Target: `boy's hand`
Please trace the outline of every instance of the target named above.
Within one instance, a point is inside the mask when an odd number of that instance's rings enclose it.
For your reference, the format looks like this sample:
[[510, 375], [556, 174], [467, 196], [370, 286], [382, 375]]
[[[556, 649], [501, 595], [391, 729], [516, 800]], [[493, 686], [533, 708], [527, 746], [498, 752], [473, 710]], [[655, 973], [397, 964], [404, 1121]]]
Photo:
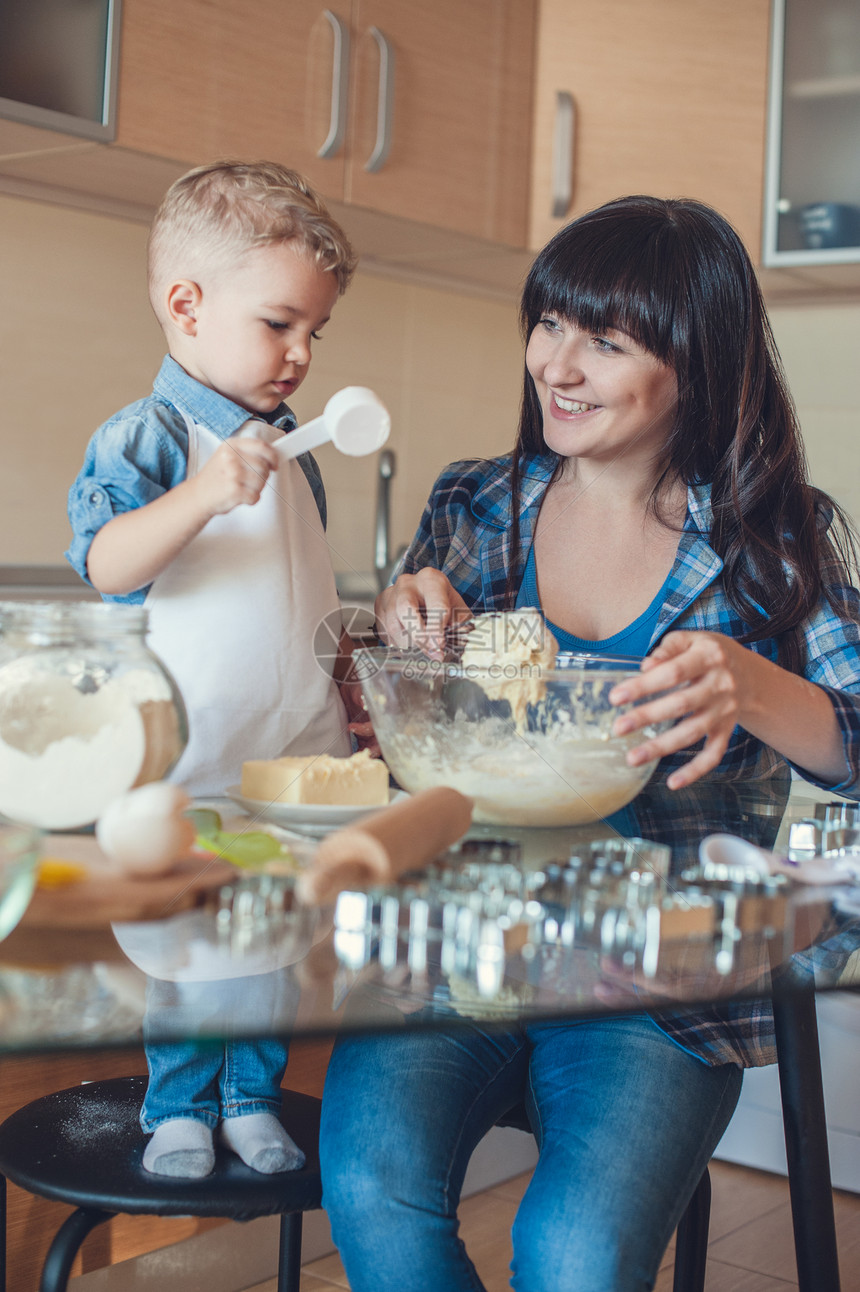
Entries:
[[239, 435], [221, 444], [200, 472], [185, 480], [148, 504], [114, 516], [94, 537], [87, 559], [88, 577], [102, 595], [123, 595], [150, 584], [201, 531], [213, 516], [228, 512], [243, 502], [252, 505], [258, 501], [269, 476], [279, 466], [279, 456], [274, 448], [264, 440]]
[[205, 509], [210, 516], [227, 513], [240, 504], [252, 505], [258, 502], [270, 473], [277, 470], [279, 461], [277, 451], [262, 439], [232, 438], [220, 446], [190, 484], [194, 485]]

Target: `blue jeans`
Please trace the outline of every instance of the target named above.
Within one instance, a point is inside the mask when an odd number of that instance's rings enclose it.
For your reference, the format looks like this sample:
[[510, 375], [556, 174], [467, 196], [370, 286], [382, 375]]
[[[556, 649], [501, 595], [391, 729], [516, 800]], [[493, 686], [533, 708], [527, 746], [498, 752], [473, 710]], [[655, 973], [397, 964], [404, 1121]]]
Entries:
[[522, 1292], [637, 1292], [652, 1288], [665, 1248], [733, 1112], [740, 1093], [743, 1071], [734, 1064], [711, 1068], [670, 1041], [646, 1015], [533, 1025], [516, 1032], [492, 1032], [473, 1025], [445, 1031], [341, 1038], [336, 1045], [326, 1079], [320, 1144], [325, 1206], [352, 1292], [479, 1292], [483, 1287], [458, 1235], [457, 1209], [467, 1162], [480, 1139], [511, 1106], [525, 1097], [541, 1152], [513, 1228], [513, 1287]]
[[[280, 1113], [281, 1085], [288, 1059], [288, 1041], [264, 1035], [274, 1019], [285, 1019], [298, 1003], [298, 989], [288, 969], [274, 973], [227, 980], [175, 983], [149, 978], [147, 982], [147, 1003], [143, 1026], [149, 1081], [139, 1120], [144, 1133], [152, 1133], [161, 1123], [177, 1118], [198, 1119], [214, 1129], [222, 1118], [265, 1112]], [[180, 1034], [183, 1030], [219, 1038], [172, 1042], [163, 1040], [165, 1034]], [[264, 1040], [252, 1035], [258, 1029]]]

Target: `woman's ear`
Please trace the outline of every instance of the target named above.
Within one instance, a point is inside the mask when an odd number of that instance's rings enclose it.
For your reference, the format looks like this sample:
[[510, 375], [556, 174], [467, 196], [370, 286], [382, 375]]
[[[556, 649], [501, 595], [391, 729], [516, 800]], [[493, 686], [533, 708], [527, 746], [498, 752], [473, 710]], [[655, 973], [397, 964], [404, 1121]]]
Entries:
[[170, 284], [166, 293], [166, 309], [169, 323], [185, 335], [196, 336], [197, 326], [196, 312], [202, 300], [202, 291], [199, 285], [189, 280], [179, 280]]

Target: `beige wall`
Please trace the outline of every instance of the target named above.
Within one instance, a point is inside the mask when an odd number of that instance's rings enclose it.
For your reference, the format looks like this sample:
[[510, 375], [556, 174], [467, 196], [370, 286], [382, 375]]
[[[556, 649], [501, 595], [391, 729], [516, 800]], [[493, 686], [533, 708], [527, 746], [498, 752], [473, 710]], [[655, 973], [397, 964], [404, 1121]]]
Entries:
[[[360, 273], [335, 312], [317, 346], [310, 374], [291, 404], [302, 421], [317, 412], [326, 398], [342, 385], [363, 384], [375, 389], [393, 415], [389, 446], [396, 454], [396, 473], [391, 487], [393, 548], [411, 539], [433, 482], [441, 467], [458, 457], [494, 455], [508, 450], [515, 435], [522, 371], [515, 305], [405, 284]], [[327, 445], [316, 453], [326, 482], [329, 510], [328, 535], [336, 570], [372, 568], [377, 461], [373, 459], [348, 459]]]
[[[0, 387], [3, 399], [3, 470], [0, 474], [0, 563], [58, 564], [69, 538], [66, 492], [80, 467], [88, 438], [100, 422], [125, 404], [148, 393], [163, 353], [163, 343], [146, 298], [144, 271], [146, 229], [141, 225], [0, 195], [0, 262], [3, 266], [3, 310], [0, 322]], [[301, 421], [317, 414], [333, 391], [346, 384], [371, 385], [389, 407], [393, 424], [390, 446], [398, 457], [392, 489], [394, 546], [410, 539], [438, 468], [458, 456], [504, 452], [514, 434], [521, 368], [514, 307], [497, 301], [458, 295], [359, 273], [317, 346], [310, 374], [293, 402]], [[372, 568], [376, 460], [345, 459], [329, 446], [318, 453], [329, 496], [329, 536], [336, 570]]]
[[772, 325], [798, 409], [812, 480], [842, 503], [860, 528], [860, 305], [837, 304], [774, 309], [771, 313]]
[[[88, 437], [103, 418], [147, 392], [162, 355], [162, 340], [146, 301], [143, 266], [146, 230], [137, 224], [0, 195], [0, 262], [3, 266], [3, 311], [0, 320], [0, 377], [3, 401], [3, 470], [0, 474], [0, 563], [60, 563], [69, 535], [65, 510], [66, 492], [80, 465]], [[392, 487], [394, 544], [409, 540], [437, 470], [453, 458], [503, 453], [513, 441], [521, 377], [521, 358], [514, 305], [359, 273], [318, 345], [310, 375], [293, 403], [302, 420], [320, 411], [327, 397], [343, 384], [364, 384], [375, 388], [392, 413], [397, 472]], [[860, 304], [775, 309], [773, 323], [801, 414], [814, 479], [860, 518]], [[364, 571], [371, 567], [376, 460], [345, 459], [329, 446], [319, 453], [329, 496], [329, 535], [335, 569]]]
[[161, 337], [146, 303], [143, 260], [146, 231], [142, 226], [9, 197], [0, 197], [0, 264], [2, 268], [2, 311], [0, 315], [0, 392], [2, 411], [3, 470], [0, 474], [0, 563], [54, 563], [60, 561], [70, 533], [65, 516], [66, 493], [80, 465], [89, 433], [110, 413], [144, 392], [160, 361]]

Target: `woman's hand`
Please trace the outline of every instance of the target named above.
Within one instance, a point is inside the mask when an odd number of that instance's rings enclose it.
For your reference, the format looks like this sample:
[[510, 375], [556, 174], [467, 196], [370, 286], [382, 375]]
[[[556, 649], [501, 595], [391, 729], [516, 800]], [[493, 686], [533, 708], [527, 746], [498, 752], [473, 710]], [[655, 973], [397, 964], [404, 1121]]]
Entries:
[[[652, 723], [678, 720], [674, 726], [629, 752], [627, 760], [631, 766], [671, 754], [704, 739], [704, 746], [684, 767], [673, 772], [666, 782], [670, 789], [683, 788], [718, 766], [736, 724], [814, 777], [838, 787], [850, 774], [838, 720], [826, 689], [792, 673], [723, 634], [701, 631], [681, 631], [668, 634], [644, 661], [639, 675], [614, 687], [609, 697], [613, 704], [647, 700], [615, 720], [613, 731], [621, 736]], [[646, 697], [670, 687], [681, 688], [649, 701]]]
[[433, 658], [442, 659], [446, 650], [446, 635], [452, 627], [471, 617], [471, 612], [444, 574], [432, 568], [426, 568], [415, 574], [403, 574], [377, 597], [375, 607], [378, 628], [383, 639], [393, 646], [420, 649]]
[[674, 771], [666, 782], [674, 790], [690, 784], [717, 766], [724, 754], [735, 726], [755, 710], [756, 676], [766, 661], [729, 637], [717, 633], [681, 631], [668, 634], [643, 662], [639, 676], [621, 683], [610, 692], [609, 701], [615, 705], [638, 700], [671, 688], [681, 688], [641, 704], [614, 721], [613, 734], [624, 735], [656, 722], [675, 721], [675, 726], [630, 751], [626, 759], [630, 765], [637, 765], [684, 749], [704, 739], [704, 747], [681, 769]]

